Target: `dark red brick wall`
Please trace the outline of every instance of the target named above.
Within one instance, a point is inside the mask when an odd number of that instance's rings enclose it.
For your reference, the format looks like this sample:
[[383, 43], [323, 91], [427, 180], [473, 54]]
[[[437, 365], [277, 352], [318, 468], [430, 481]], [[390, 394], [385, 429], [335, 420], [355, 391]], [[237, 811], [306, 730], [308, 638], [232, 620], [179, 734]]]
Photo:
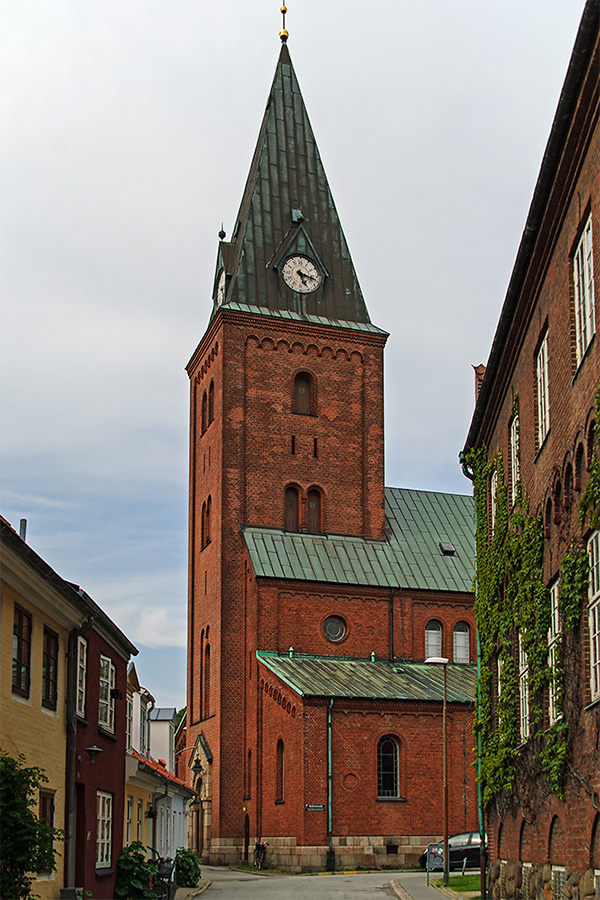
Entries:
[[[556, 174], [506, 346], [504, 356], [484, 418], [479, 442], [489, 447], [490, 457], [500, 449], [508, 469], [509, 447], [508, 429], [515, 396], [519, 397], [521, 475], [532, 513], [543, 513], [550, 500], [551, 514], [544, 545], [544, 580], [549, 586], [558, 575], [563, 557], [573, 541], [581, 540], [577, 508], [587, 479], [589, 429], [595, 412], [595, 396], [600, 376], [600, 351], [598, 331], [600, 327], [600, 145], [597, 80], [598, 52], [584, 83], [584, 98], [578, 105]], [[572, 638], [578, 644], [566, 671], [565, 696], [578, 712], [568, 727], [573, 738], [565, 799], [560, 801], [540, 779], [537, 783], [524, 771], [519, 775], [511, 803], [519, 810], [501, 817], [494, 807], [490, 810], [490, 857], [543, 864], [550, 861], [582, 870], [590, 864], [594, 823], [597, 811], [591, 798], [600, 792], [600, 768], [597, 757], [600, 705], [584, 708], [590, 702], [588, 608], [583, 602], [581, 625]], [[577, 368], [575, 348], [573, 254], [591, 209], [592, 216], [596, 333], [581, 364]], [[550, 431], [539, 448], [536, 433], [536, 381], [535, 360], [541, 337], [547, 328], [549, 345]], [[570, 503], [565, 502], [565, 477], [568, 466], [574, 466], [579, 445], [584, 449], [584, 466], [581, 483], [576, 486]], [[555, 833], [561, 830], [560, 847], [550, 851], [550, 835], [555, 815], [559, 818]], [[556, 502], [555, 488], [559, 482], [563, 488], [561, 500]]]
[[[113, 897], [116, 877], [116, 866], [123, 844], [124, 795], [126, 736], [127, 661], [97, 631], [91, 630], [83, 634], [87, 642], [87, 670], [85, 719], [77, 718], [77, 765], [75, 775], [77, 792], [76, 863], [76, 884], [100, 899]], [[113, 797], [112, 846], [112, 862], [111, 871], [96, 873], [97, 791], [109, 792]], [[100, 675], [100, 655], [108, 656], [116, 667], [115, 686], [121, 693], [121, 699], [114, 700], [115, 726], [113, 734], [98, 726]], [[96, 745], [102, 750], [92, 765], [84, 748]]]

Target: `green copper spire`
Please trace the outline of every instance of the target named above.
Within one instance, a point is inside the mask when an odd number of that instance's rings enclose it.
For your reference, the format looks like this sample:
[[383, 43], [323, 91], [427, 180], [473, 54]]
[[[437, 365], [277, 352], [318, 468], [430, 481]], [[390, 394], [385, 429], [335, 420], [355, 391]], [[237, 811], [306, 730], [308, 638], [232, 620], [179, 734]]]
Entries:
[[214, 292], [215, 310], [221, 305], [270, 315], [347, 323], [352, 326], [372, 328], [368, 314], [290, 57], [287, 43], [283, 43], [231, 242], [220, 242]]

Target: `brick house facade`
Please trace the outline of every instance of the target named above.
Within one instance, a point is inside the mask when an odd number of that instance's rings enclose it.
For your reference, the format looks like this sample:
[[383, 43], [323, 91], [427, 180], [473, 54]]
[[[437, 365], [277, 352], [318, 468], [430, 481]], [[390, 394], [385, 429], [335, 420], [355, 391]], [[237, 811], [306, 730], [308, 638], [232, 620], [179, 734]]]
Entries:
[[[493, 897], [597, 897], [600, 884], [600, 617], [598, 602], [598, 388], [600, 377], [596, 299], [600, 277], [600, 147], [598, 117], [598, 2], [587, 2], [584, 12], [464, 451], [468, 475], [475, 478], [478, 518], [477, 553], [478, 589], [476, 612], [482, 641], [484, 702], [480, 713]], [[491, 553], [506, 566], [500, 579], [490, 571]]]
[[283, 45], [232, 238], [219, 244], [210, 323], [188, 365], [191, 389], [188, 669], [187, 712], [181, 758], [200, 800], [193, 811], [192, 845], [210, 862], [239, 862], [258, 838], [269, 841], [269, 863], [299, 871], [350, 864], [415, 863], [423, 846], [442, 832], [442, 670], [424, 664], [425, 657], [447, 655], [451, 775], [450, 832], [476, 830], [477, 818], [470, 732], [473, 710], [475, 644], [472, 606], [473, 512], [471, 497], [384, 488], [383, 355], [387, 334], [371, 323], [336, 211], [287, 48]]

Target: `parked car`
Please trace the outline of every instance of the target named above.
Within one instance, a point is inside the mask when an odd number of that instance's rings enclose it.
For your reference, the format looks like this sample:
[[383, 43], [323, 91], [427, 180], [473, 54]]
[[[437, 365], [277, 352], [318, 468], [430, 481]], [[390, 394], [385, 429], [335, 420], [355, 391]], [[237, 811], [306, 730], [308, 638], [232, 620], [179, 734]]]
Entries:
[[[463, 862], [466, 857], [466, 868], [478, 868], [480, 864], [480, 855], [481, 841], [479, 831], [455, 835], [448, 838], [449, 858], [449, 869], [455, 869], [462, 868]], [[441, 871], [443, 867], [443, 844], [435, 844], [440, 850], [432, 868]], [[420, 866], [425, 870], [427, 862], [427, 849], [421, 855], [419, 859]]]

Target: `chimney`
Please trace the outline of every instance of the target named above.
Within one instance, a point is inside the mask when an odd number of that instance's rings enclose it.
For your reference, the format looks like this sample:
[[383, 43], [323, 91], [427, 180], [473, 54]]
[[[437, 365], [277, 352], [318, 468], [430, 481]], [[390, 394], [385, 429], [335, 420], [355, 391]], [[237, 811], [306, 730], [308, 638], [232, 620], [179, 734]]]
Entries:
[[475, 376], [475, 402], [477, 403], [481, 387], [485, 375], [486, 367], [482, 364], [475, 366], [471, 366], [474, 370]]

